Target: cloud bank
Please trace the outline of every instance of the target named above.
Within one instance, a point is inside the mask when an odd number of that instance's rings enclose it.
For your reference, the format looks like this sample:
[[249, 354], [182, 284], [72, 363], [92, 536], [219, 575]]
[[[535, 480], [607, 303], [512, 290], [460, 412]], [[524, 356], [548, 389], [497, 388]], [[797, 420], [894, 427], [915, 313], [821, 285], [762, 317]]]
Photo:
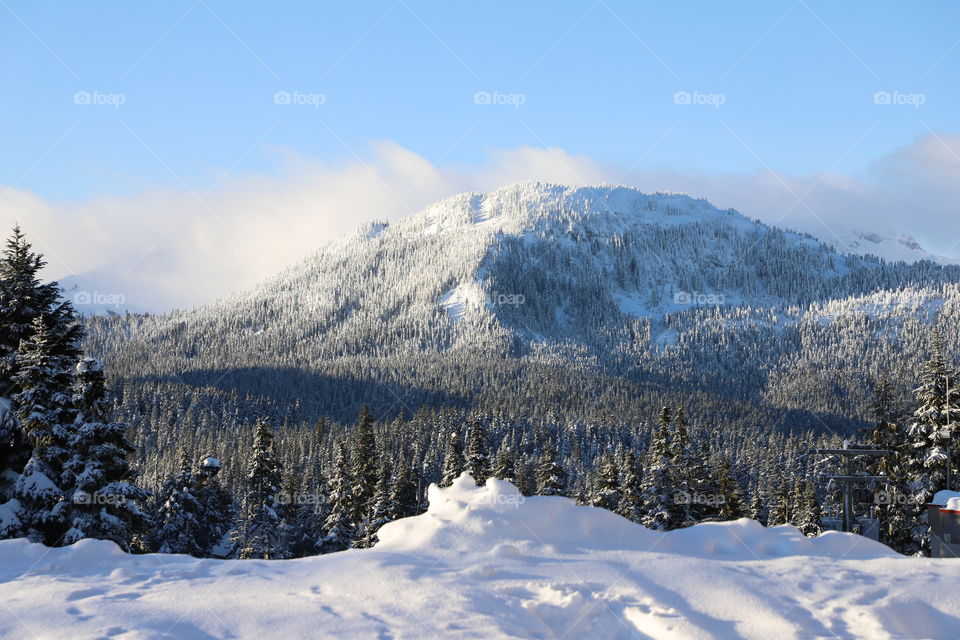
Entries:
[[528, 148], [490, 151], [484, 164], [465, 166], [438, 166], [409, 150], [388, 141], [372, 144], [369, 158], [323, 161], [287, 152], [274, 175], [250, 174], [226, 177], [206, 192], [163, 187], [126, 197], [99, 196], [83, 202], [52, 203], [28, 191], [0, 187], [0, 221], [9, 228], [16, 220], [49, 262], [47, 274], [54, 279], [77, 274], [82, 286], [127, 299], [129, 307], [160, 310], [209, 302], [228, 293], [251, 286], [317, 250], [328, 241], [371, 219], [397, 219], [441, 198], [468, 190], [486, 191], [520, 180], [539, 180], [570, 184], [616, 183], [634, 185], [646, 191], [682, 191], [775, 225], [807, 231], [830, 241], [841, 228], [912, 234], [931, 252], [960, 258], [960, 135], [932, 132], [878, 160], [860, 175], [790, 176], [766, 170], [750, 174], [693, 174], [667, 170], [624, 170], [555, 148]]

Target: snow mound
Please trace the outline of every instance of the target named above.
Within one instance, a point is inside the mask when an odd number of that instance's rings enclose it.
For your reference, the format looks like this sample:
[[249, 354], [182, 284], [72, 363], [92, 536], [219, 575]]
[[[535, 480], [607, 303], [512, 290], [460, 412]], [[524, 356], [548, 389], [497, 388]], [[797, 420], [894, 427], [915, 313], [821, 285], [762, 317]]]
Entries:
[[428, 512], [383, 526], [376, 547], [290, 561], [210, 560], [174, 555], [126, 555], [113, 543], [85, 539], [69, 547], [51, 549], [22, 540], [0, 540], [0, 637], [21, 638], [388, 638], [646, 638], [667, 639], [724, 638], [956, 638], [960, 625], [959, 562], [903, 557], [856, 535], [833, 533], [807, 540], [791, 527], [764, 528], [751, 520], [699, 525], [670, 533], [656, 533], [605, 511], [558, 497], [524, 497], [510, 484], [495, 479], [478, 488], [466, 474], [448, 488], [430, 487]]
[[432, 485], [428, 489], [429, 507], [425, 514], [388, 523], [379, 532], [378, 550], [407, 552], [439, 550], [467, 553], [477, 552], [512, 553], [537, 550], [555, 553], [575, 553], [592, 550], [652, 551], [734, 561], [801, 556], [817, 556], [825, 558], [878, 558], [899, 556], [886, 546], [854, 534], [828, 532], [816, 538], [808, 538], [789, 525], [768, 528], [746, 518], [729, 522], [703, 523], [690, 528], [667, 532], [652, 531], [604, 509], [578, 505], [569, 498], [543, 496], [525, 497], [511, 484], [492, 477], [479, 487], [466, 472], [447, 489]]

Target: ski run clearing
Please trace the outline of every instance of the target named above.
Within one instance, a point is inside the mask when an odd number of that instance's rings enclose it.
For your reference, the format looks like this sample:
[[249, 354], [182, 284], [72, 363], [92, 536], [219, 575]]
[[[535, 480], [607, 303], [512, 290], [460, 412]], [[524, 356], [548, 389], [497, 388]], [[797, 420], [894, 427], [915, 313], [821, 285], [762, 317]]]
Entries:
[[855, 534], [829, 533], [808, 540], [790, 525], [766, 529], [750, 520], [701, 525], [668, 533], [653, 532], [602, 509], [579, 506], [564, 497], [522, 497], [512, 485], [493, 479], [477, 488], [466, 474], [445, 490], [431, 487], [429, 512], [385, 525], [376, 548], [287, 561], [197, 559], [172, 555], [126, 555], [110, 542], [85, 540], [66, 548], [50, 549], [21, 540], [0, 541], [0, 636], [7, 638], [516, 638], [751, 638], [785, 640], [789, 638], [957, 638], [960, 633], [960, 561], [908, 558]]

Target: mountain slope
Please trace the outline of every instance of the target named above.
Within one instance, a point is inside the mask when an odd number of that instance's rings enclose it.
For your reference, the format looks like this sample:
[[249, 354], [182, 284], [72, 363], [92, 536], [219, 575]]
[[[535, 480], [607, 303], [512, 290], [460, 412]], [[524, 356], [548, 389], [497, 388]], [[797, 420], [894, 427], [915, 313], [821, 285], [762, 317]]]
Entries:
[[[420, 402], [470, 405], [496, 403], [503, 411], [531, 401], [552, 404], [559, 413], [596, 405], [597, 395], [622, 397], [604, 411], [649, 392], [705, 393], [746, 403], [786, 409], [784, 388], [805, 391], [790, 406], [811, 402], [809, 424], [865, 417], [866, 372], [875, 373], [920, 361], [929, 326], [956, 318], [959, 269], [929, 262], [888, 264], [876, 258], [841, 254], [810, 236], [770, 227], [682, 194], [644, 194], [626, 187], [572, 187], [522, 182], [488, 194], [470, 193], [452, 197], [396, 222], [372, 224], [328, 246], [259, 287], [208, 306], [161, 316], [91, 319], [89, 344], [127, 381], [150, 374], [151, 380], [258, 395], [286, 403], [300, 402], [309, 416], [323, 413], [343, 417], [364, 401], [416, 408]], [[810, 356], [861, 339], [847, 334], [860, 329], [859, 298], [907, 290], [940, 300], [939, 313], [916, 321], [906, 305], [876, 317], [876, 331], [897, 331], [911, 351], [896, 350], [882, 341], [856, 363], [862, 373], [824, 386], [824, 370], [803, 371], [799, 381], [791, 377]], [[811, 322], [810, 310], [844, 299], [835, 312], [851, 322]]]

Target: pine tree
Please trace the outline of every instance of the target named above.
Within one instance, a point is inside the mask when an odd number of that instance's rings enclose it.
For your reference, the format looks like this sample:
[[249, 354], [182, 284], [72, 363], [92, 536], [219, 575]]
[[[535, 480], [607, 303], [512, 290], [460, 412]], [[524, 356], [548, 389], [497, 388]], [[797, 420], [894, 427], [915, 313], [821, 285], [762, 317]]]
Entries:
[[448, 487], [464, 472], [465, 462], [461, 440], [459, 435], [455, 431], [450, 433], [444, 458], [443, 470], [440, 485], [442, 487]]
[[717, 504], [716, 517], [722, 521], [739, 519], [745, 516], [741, 487], [732, 476], [728, 457], [722, 456], [717, 456], [717, 460], [713, 475], [713, 480], [717, 490], [715, 495], [719, 498]]
[[288, 550], [284, 548], [281, 532], [282, 517], [278, 511], [278, 502], [277, 497], [281, 489], [282, 475], [281, 467], [274, 454], [274, 435], [272, 427], [266, 419], [259, 419], [255, 427], [253, 449], [247, 479], [247, 490], [243, 507], [244, 511], [238, 538], [239, 557], [243, 559], [258, 558], [267, 559], [284, 558], [289, 556]]
[[698, 467], [702, 464], [689, 435], [683, 407], [678, 407], [673, 418], [674, 428], [671, 442], [670, 483], [675, 494], [685, 499], [671, 501], [668, 528], [672, 529], [688, 525], [695, 520], [694, 513], [695, 507], [703, 507], [699, 498], [710, 493], [698, 477]]
[[60, 290], [56, 282], [41, 283], [37, 273], [46, 265], [41, 255], [34, 253], [17, 225], [0, 256], [0, 504], [14, 496], [14, 485], [34, 451], [35, 445], [16, 418], [17, 411], [16, 402], [11, 400], [12, 395], [24, 391], [16, 381], [19, 372], [21, 344], [30, 342], [35, 335], [37, 318], [43, 317], [49, 339], [47, 346], [50, 356], [72, 365], [80, 355], [79, 344], [83, 334], [71, 304], [60, 299]]
[[71, 505], [66, 484], [69, 480], [63, 464], [72, 457], [71, 445], [72, 429], [76, 415], [71, 396], [75, 348], [66, 350], [57, 344], [65, 337], [56, 333], [56, 327], [44, 316], [38, 316], [33, 323], [33, 333], [30, 339], [22, 343], [15, 362], [14, 384], [21, 390], [13, 399], [17, 417], [24, 433], [33, 446], [32, 454], [14, 488], [14, 496], [18, 503], [22, 534], [34, 541], [53, 546], [61, 544], [70, 526]]
[[768, 525], [775, 526], [789, 523], [791, 515], [790, 506], [791, 497], [789, 486], [782, 472], [779, 472], [774, 484], [774, 493], [772, 497], [772, 502], [769, 508]]
[[322, 553], [328, 553], [345, 550], [351, 546], [356, 536], [356, 528], [353, 523], [352, 512], [354, 501], [351, 491], [354, 484], [352, 478], [343, 443], [339, 441], [336, 446], [333, 475], [331, 479], [329, 499], [330, 503], [330, 511], [323, 526], [324, 536], [319, 540], [317, 545]]
[[485, 431], [479, 421], [474, 421], [471, 427], [465, 469], [474, 479], [477, 485], [483, 485], [490, 474], [490, 470], [489, 457], [486, 451], [486, 436]]
[[926, 505], [937, 491], [946, 487], [948, 462], [956, 474], [956, 427], [960, 414], [960, 393], [953, 392], [953, 387], [957, 385], [957, 372], [947, 365], [942, 337], [936, 331], [933, 336], [931, 356], [922, 369], [920, 386], [914, 391], [918, 407], [908, 428], [908, 444], [905, 448], [907, 488], [913, 507], [913, 519], [912, 536], [915, 547], [925, 554], [929, 553], [929, 529], [926, 522]]
[[385, 464], [379, 472], [379, 478], [369, 512], [362, 525], [360, 536], [353, 546], [357, 548], [369, 548], [374, 546], [378, 540], [377, 533], [382, 526], [391, 520], [391, 514], [396, 511], [396, 506], [392, 502], [392, 491], [391, 474]]
[[637, 457], [631, 449], [625, 454], [624, 467], [620, 488], [620, 499], [616, 512], [622, 516], [635, 522], [639, 522], [641, 518], [642, 500], [642, 473], [638, 466]]
[[536, 494], [547, 496], [561, 496], [566, 495], [566, 475], [559, 462], [557, 449], [548, 441], [543, 447], [536, 471]]
[[492, 473], [493, 476], [504, 481], [516, 484], [515, 463], [515, 458], [506, 440], [503, 441], [496, 455]]
[[401, 453], [396, 472], [395, 480], [391, 486], [389, 505], [392, 510], [386, 515], [390, 521], [419, 514], [418, 486], [408, 462], [406, 454]]
[[803, 484], [797, 482], [797, 504], [793, 516], [793, 524], [805, 535], [809, 537], [819, 535], [822, 516], [820, 505], [817, 498], [815, 484], [809, 476]]
[[200, 521], [203, 511], [194, 494], [196, 483], [187, 454], [182, 454], [180, 471], [165, 482], [158, 496], [157, 514], [154, 519], [156, 530], [153, 536], [152, 548], [159, 553], [190, 554], [196, 556], [203, 556], [203, 548], [200, 542]]
[[351, 491], [353, 502], [351, 510], [352, 523], [358, 528], [366, 516], [371, 505], [378, 480], [378, 458], [373, 429], [373, 419], [367, 406], [363, 406], [360, 412], [357, 424], [352, 432], [353, 442], [351, 455], [353, 484]]
[[220, 460], [212, 456], [205, 456], [199, 463], [195, 478], [194, 492], [200, 508], [197, 538], [203, 557], [228, 557], [234, 554], [233, 542], [230, 538], [230, 530], [237, 516], [237, 506], [231, 493], [222, 486], [218, 478], [221, 468]]
[[765, 526], [768, 524], [768, 519], [769, 511], [768, 511], [763, 493], [758, 483], [754, 485], [750, 505], [748, 512], [748, 517], [756, 521]]
[[619, 505], [620, 497], [620, 480], [617, 465], [612, 453], [608, 450], [601, 457], [597, 467], [596, 477], [593, 490], [589, 497], [588, 503], [592, 506], [600, 507], [612, 511], [616, 511]]
[[77, 414], [69, 442], [70, 457], [63, 467], [73, 492], [70, 519], [70, 527], [63, 542], [70, 544], [82, 538], [93, 538], [111, 540], [129, 552], [133, 538], [145, 534], [149, 521], [139, 506], [149, 497], [149, 492], [132, 485], [135, 474], [128, 463], [128, 456], [136, 450], [127, 440], [124, 426], [109, 420], [106, 409], [104, 375], [100, 364], [95, 358], [81, 359], [76, 368], [76, 386], [73, 401]]
[[[670, 527], [672, 513], [674, 508], [675, 498], [670, 476], [671, 466], [671, 447], [669, 429], [671, 414], [669, 407], [664, 407], [661, 411], [657, 427], [649, 446], [646, 457], [646, 471], [643, 482], [643, 512], [641, 521], [643, 525], [650, 529], [662, 531]], [[692, 497], [680, 495], [680, 500], [688, 500]]]

